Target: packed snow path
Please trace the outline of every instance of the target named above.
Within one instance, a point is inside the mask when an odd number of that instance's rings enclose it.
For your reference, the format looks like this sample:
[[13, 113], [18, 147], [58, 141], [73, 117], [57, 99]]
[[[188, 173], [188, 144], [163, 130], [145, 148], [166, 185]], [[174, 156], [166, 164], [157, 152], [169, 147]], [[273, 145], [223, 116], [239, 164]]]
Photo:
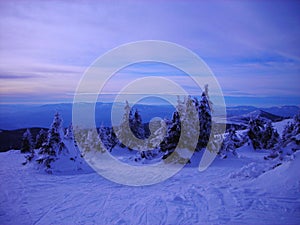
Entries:
[[[273, 169], [269, 169], [276, 166], [276, 162], [262, 160], [265, 153], [253, 152], [247, 149], [242, 149], [241, 159], [230, 157], [225, 160], [217, 159], [207, 171], [201, 173], [194, 167], [187, 167], [176, 175], [165, 182], [156, 185], [140, 187], [132, 187], [115, 184], [94, 173], [50, 175], [37, 171], [31, 166], [22, 166], [23, 156], [17, 151], [12, 151], [0, 154], [0, 177], [1, 181], [0, 188], [0, 224], [123, 224], [300, 224], [300, 155], [296, 154], [295, 160], [284, 164]], [[262, 170], [269, 170], [263, 174]]]

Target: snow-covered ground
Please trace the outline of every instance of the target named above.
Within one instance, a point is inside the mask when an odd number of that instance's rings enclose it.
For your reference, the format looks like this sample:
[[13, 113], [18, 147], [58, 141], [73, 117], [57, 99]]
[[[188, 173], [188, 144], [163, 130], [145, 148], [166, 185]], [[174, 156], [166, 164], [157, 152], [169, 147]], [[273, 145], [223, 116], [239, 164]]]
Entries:
[[274, 128], [276, 129], [280, 136], [282, 136], [282, 134], [284, 130], [284, 129], [288, 123], [290, 123], [294, 120], [292, 119], [284, 119], [286, 120], [281, 120], [283, 121], [273, 123]]
[[118, 224], [300, 224], [300, 152], [295, 154], [295, 159], [291, 161], [286, 161], [279, 165], [280, 161], [264, 160], [267, 151], [254, 151], [245, 145], [237, 151], [241, 158], [230, 156], [224, 160], [217, 158], [207, 170], [200, 173], [194, 166], [187, 166], [177, 174], [164, 182], [150, 186], [135, 187], [125, 186], [108, 181], [94, 172], [82, 173], [72, 175], [63, 173], [49, 174], [36, 170], [31, 164], [23, 166], [24, 156], [17, 151], [11, 151], [0, 154], [0, 224]]

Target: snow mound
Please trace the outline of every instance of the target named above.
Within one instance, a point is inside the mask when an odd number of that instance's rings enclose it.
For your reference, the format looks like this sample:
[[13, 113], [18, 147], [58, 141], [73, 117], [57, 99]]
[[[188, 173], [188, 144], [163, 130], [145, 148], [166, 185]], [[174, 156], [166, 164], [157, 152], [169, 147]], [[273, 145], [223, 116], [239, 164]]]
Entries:
[[64, 140], [63, 144], [64, 143], [65, 147], [58, 155], [56, 159], [51, 165], [51, 171], [52, 173], [69, 174], [84, 172], [91, 172], [92, 170], [85, 161], [83, 157], [81, 156], [80, 152], [76, 146], [75, 147], [74, 142], [71, 138], [71, 140]]
[[253, 179], [258, 177], [265, 172], [275, 168], [278, 166], [282, 165], [281, 164], [280, 162], [270, 161], [266, 163], [262, 163], [252, 162], [251, 163], [247, 165], [242, 167], [239, 171], [231, 173], [229, 176], [229, 178], [233, 179], [244, 180], [249, 179]]
[[293, 119], [286, 119], [284, 120], [283, 120], [279, 122], [272, 123], [273, 126], [277, 131], [280, 136], [281, 138], [282, 136], [282, 134], [284, 129], [287, 125], [288, 123], [293, 121]]
[[300, 204], [300, 178], [299, 174], [300, 168], [300, 152], [296, 152], [294, 155], [294, 159], [284, 163], [281, 165], [263, 174], [255, 180], [254, 179], [253, 184], [258, 185], [256, 186], [262, 187], [269, 192], [281, 193], [285, 191], [289, 190], [289, 194], [297, 194], [292, 196], [298, 196], [298, 199], [297, 197], [299, 203], [298, 208]]

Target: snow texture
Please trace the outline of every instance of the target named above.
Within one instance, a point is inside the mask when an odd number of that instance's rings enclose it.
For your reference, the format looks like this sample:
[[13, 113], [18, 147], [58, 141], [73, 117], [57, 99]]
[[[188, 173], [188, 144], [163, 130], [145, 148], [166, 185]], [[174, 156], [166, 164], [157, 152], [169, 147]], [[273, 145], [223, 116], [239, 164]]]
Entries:
[[[0, 154], [0, 189], [0, 218], [1, 224], [156, 224], [300, 224], [300, 153], [296, 151], [294, 160], [288, 161], [268, 160], [263, 159], [267, 151], [254, 151], [248, 146], [244, 146], [236, 150], [241, 158], [229, 157], [225, 160], [217, 158], [212, 165], [205, 171], [200, 173], [192, 162], [173, 177], [161, 183], [152, 186], [134, 187], [120, 185], [107, 180], [93, 172], [71, 174], [67, 173], [49, 174], [36, 170], [32, 164], [22, 165], [25, 156], [18, 151], [11, 151]], [[125, 153], [123, 157], [130, 157], [130, 150]], [[201, 152], [197, 152], [194, 157], [201, 157]], [[115, 154], [122, 157], [122, 151]]]

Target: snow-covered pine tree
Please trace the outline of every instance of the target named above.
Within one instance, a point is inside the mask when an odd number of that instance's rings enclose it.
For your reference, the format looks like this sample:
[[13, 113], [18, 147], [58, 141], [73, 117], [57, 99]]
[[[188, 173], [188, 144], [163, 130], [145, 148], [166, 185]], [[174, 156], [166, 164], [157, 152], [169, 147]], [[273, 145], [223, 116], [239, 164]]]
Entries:
[[162, 120], [161, 120], [159, 124], [160, 124], [160, 127], [155, 130], [153, 134], [153, 137], [149, 140], [148, 147], [151, 149], [159, 147], [165, 136], [167, 131], [166, 122]]
[[[195, 118], [197, 121], [198, 119], [197, 111], [194, 100], [189, 96], [184, 98], [184, 101], [180, 101], [180, 98], [178, 98], [176, 110], [173, 114], [172, 119], [168, 126], [166, 137], [160, 145], [161, 149], [165, 154], [163, 158], [168, 162], [172, 162], [185, 163], [189, 160], [184, 157], [184, 156], [180, 154], [182, 149], [182, 151], [189, 150], [194, 151], [198, 140], [197, 129], [199, 129], [199, 123], [195, 122]], [[178, 152], [174, 153], [175, 148], [178, 147]], [[170, 159], [169, 156], [173, 153], [172, 157]]]
[[42, 147], [43, 145], [47, 140], [47, 132], [43, 129], [41, 129], [37, 135], [36, 138], [35, 145], [35, 149], [38, 149]]
[[145, 133], [144, 126], [142, 122], [142, 118], [140, 114], [137, 109], [136, 109], [132, 119], [130, 122], [130, 127], [132, 132], [137, 138], [141, 139], [145, 139]]
[[236, 133], [236, 129], [233, 127], [229, 129], [227, 135], [226, 135], [222, 144], [220, 150], [218, 154], [219, 154], [222, 159], [227, 158], [228, 153], [232, 153], [234, 156], [238, 156], [237, 151], [236, 153], [236, 148], [237, 148], [241, 147], [242, 141], [237, 135]]
[[294, 116], [293, 121], [288, 123], [285, 127], [282, 134], [282, 138], [280, 142], [274, 147], [273, 152], [268, 156], [264, 158], [266, 159], [270, 159], [279, 158], [280, 160], [287, 159], [289, 160], [294, 158], [294, 154], [293, 153], [299, 150], [300, 150], [300, 113], [299, 113]]
[[21, 153], [29, 153], [33, 152], [33, 148], [32, 137], [31, 133], [29, 129], [26, 129], [26, 130], [23, 135], [21, 149]]
[[160, 145], [161, 150], [166, 153], [164, 158], [167, 158], [175, 149], [179, 141], [181, 133], [181, 122], [182, 118], [180, 118], [180, 115], [183, 115], [185, 110], [185, 105], [184, 101], [181, 101], [180, 96], [177, 96], [177, 103], [176, 110], [177, 111], [173, 112], [171, 121], [166, 121], [167, 123], [167, 131], [166, 136], [163, 141]]
[[53, 121], [48, 132], [47, 142], [40, 148], [39, 153], [40, 157], [37, 160], [38, 163], [44, 165], [46, 169], [47, 170], [51, 168], [51, 163], [55, 161], [58, 153], [61, 152], [64, 147], [64, 144], [62, 140], [64, 135], [62, 125], [62, 120], [59, 113], [56, 113]]
[[94, 129], [85, 129], [84, 131], [85, 135], [84, 142], [82, 147], [83, 149], [83, 153], [84, 155], [88, 153], [89, 152], [93, 151], [104, 152], [105, 150], [106, 149], [102, 149], [101, 143], [100, 143], [98, 134], [96, 130]]
[[120, 125], [116, 130], [116, 134], [119, 139], [119, 145], [124, 148], [124, 147], [128, 146], [132, 146], [132, 142], [131, 144], [132, 139], [130, 138], [131, 136], [130, 124], [132, 123], [132, 113], [131, 108], [129, 105], [128, 101], [127, 100], [124, 109], [124, 114]]
[[288, 123], [284, 130], [282, 135], [283, 145], [285, 145], [285, 146], [291, 143], [293, 143], [297, 145], [300, 145], [300, 112], [294, 116], [292, 122]]
[[199, 138], [197, 148], [199, 150], [206, 147], [210, 137], [212, 121], [211, 110], [212, 103], [209, 99], [208, 90], [208, 85], [205, 85], [205, 87], [201, 97], [200, 101], [194, 99], [196, 108], [198, 112], [199, 118], [199, 128], [200, 126], [199, 134]]
[[126, 100], [126, 104], [124, 110], [125, 111], [120, 125], [116, 130], [117, 137], [119, 138], [119, 143], [121, 147], [127, 147], [131, 150], [133, 149], [140, 150], [145, 149], [146, 146], [141, 146], [142, 141], [138, 141], [141, 140], [145, 139], [145, 131], [144, 126], [142, 122], [142, 118], [137, 109], [134, 114], [132, 114], [132, 110], [127, 101]]
[[102, 124], [99, 129], [99, 136], [104, 146], [105, 146], [106, 150], [111, 151], [117, 143], [116, 137], [115, 134], [112, 129], [108, 127], [104, 127]]
[[167, 158], [175, 149], [179, 141], [181, 130], [181, 125], [179, 113], [176, 111], [175, 111], [172, 116], [172, 119], [168, 126], [166, 136], [163, 141], [160, 145], [161, 150], [166, 153], [164, 157], [165, 158]]
[[263, 148], [262, 141], [264, 125], [264, 121], [259, 117], [261, 116], [258, 116], [254, 118], [251, 118], [248, 124], [248, 130], [247, 135], [249, 139], [250, 143], [251, 142], [254, 149], [261, 149]]
[[74, 139], [73, 128], [73, 127], [71, 123], [68, 128], [66, 130], [66, 134], [64, 136], [65, 139], [69, 139], [73, 140]]
[[29, 129], [28, 129], [24, 132], [22, 140], [21, 153], [25, 153], [26, 154], [25, 156], [26, 162], [23, 163], [24, 166], [26, 163], [31, 161], [34, 157], [35, 153], [33, 148], [32, 137], [31, 133]]
[[252, 144], [254, 149], [271, 149], [275, 147], [275, 146], [279, 141], [279, 135], [275, 129], [273, 127], [271, 121], [265, 120], [263, 119], [259, 116], [255, 117], [257, 118], [251, 119], [250, 120], [248, 126], [248, 131], [247, 133], [248, 137]]
[[72, 125], [67, 128], [66, 134], [64, 134], [64, 130], [62, 124], [62, 120], [59, 114], [57, 112], [54, 117], [53, 121], [48, 131], [48, 135], [47, 140], [39, 150], [39, 156], [36, 161], [40, 165], [39, 167], [49, 173], [58, 172], [72, 171], [76, 171], [81, 170], [84, 163], [82, 156], [79, 151], [78, 147], [75, 141]]
[[182, 125], [181, 130], [181, 134], [182, 140], [178, 147], [182, 149], [187, 149], [193, 151], [195, 150], [195, 146], [193, 142], [198, 141], [198, 136], [194, 136], [197, 134], [199, 128], [198, 115], [193, 99], [189, 95], [184, 101], [184, 106], [182, 107], [181, 120], [181, 125]]
[[267, 122], [264, 127], [264, 131], [263, 129], [261, 144], [262, 142], [262, 148], [267, 149], [273, 149], [275, 146], [279, 141], [279, 135], [277, 131], [273, 128], [271, 121], [267, 121]]

